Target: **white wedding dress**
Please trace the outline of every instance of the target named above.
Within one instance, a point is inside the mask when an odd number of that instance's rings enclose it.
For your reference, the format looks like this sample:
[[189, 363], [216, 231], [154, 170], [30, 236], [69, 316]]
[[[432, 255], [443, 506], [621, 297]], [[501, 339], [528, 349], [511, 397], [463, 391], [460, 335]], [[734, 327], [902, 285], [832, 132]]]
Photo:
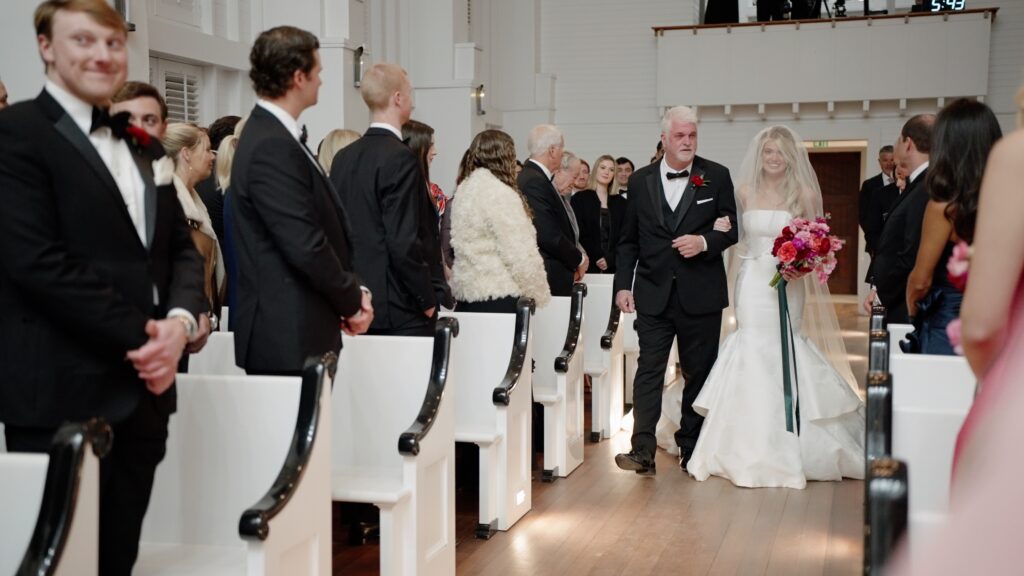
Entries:
[[798, 379], [799, 435], [786, 431], [778, 294], [768, 285], [776, 270], [776, 260], [770, 253], [775, 238], [792, 217], [787, 211], [757, 209], [744, 212], [742, 223], [751, 249], [739, 268], [735, 290], [736, 329], [722, 344], [717, 361], [694, 404], [695, 411], [705, 417], [699, 440], [686, 468], [700, 482], [712, 475], [723, 476], [739, 486], [804, 488], [807, 480], [839, 480], [843, 477], [863, 478], [865, 421], [862, 400], [801, 329], [805, 294], [802, 281], [789, 284], [787, 293], [794, 336]]

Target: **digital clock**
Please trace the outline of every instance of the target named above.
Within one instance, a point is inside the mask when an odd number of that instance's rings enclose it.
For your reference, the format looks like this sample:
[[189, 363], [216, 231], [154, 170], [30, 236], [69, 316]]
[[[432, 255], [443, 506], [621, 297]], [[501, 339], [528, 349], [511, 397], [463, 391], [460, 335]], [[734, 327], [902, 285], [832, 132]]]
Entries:
[[961, 11], [966, 9], [966, 0], [929, 0], [930, 4], [930, 12], [955, 11]]

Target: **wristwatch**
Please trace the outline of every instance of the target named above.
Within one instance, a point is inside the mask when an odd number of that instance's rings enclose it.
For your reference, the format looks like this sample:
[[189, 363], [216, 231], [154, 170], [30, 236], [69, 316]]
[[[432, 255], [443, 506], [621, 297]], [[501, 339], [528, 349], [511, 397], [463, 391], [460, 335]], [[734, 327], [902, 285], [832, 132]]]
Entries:
[[198, 331], [198, 327], [192, 319], [184, 315], [176, 315], [172, 317], [181, 322], [185, 329], [187, 342], [191, 343], [196, 339]]

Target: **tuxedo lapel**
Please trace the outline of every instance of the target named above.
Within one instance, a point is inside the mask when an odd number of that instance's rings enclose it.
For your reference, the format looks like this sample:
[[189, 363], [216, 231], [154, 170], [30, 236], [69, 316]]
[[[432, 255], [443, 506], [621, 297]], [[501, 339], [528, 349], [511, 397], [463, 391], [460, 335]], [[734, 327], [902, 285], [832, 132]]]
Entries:
[[704, 174], [704, 164], [700, 158], [695, 157], [691, 170], [691, 174], [676, 211], [677, 215], [676, 222], [676, 227], [683, 221], [688, 210], [694, 201], [696, 194], [696, 188], [693, 182], [694, 176], [699, 177], [703, 182]]
[[[55, 125], [56, 130], [74, 146], [83, 157], [91, 168], [111, 193], [115, 195], [119, 205], [124, 206], [124, 201], [117, 185], [104, 162], [87, 136], [83, 134], [72, 118], [66, 114], [62, 115]], [[127, 209], [123, 209], [127, 217]]]
[[652, 209], [660, 226], [667, 228], [662, 209], [662, 204], [665, 202], [663, 189], [659, 170], [654, 170], [649, 173], [646, 179], [647, 187], [650, 197]]

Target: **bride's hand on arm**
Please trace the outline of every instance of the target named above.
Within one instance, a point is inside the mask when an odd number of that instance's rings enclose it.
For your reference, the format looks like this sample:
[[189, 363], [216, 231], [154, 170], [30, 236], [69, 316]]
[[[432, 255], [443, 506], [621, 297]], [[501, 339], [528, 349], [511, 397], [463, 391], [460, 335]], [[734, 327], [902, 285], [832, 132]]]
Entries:
[[723, 232], [727, 232], [731, 231], [732, 227], [731, 221], [728, 216], [723, 216], [715, 220], [713, 228], [714, 231]]

